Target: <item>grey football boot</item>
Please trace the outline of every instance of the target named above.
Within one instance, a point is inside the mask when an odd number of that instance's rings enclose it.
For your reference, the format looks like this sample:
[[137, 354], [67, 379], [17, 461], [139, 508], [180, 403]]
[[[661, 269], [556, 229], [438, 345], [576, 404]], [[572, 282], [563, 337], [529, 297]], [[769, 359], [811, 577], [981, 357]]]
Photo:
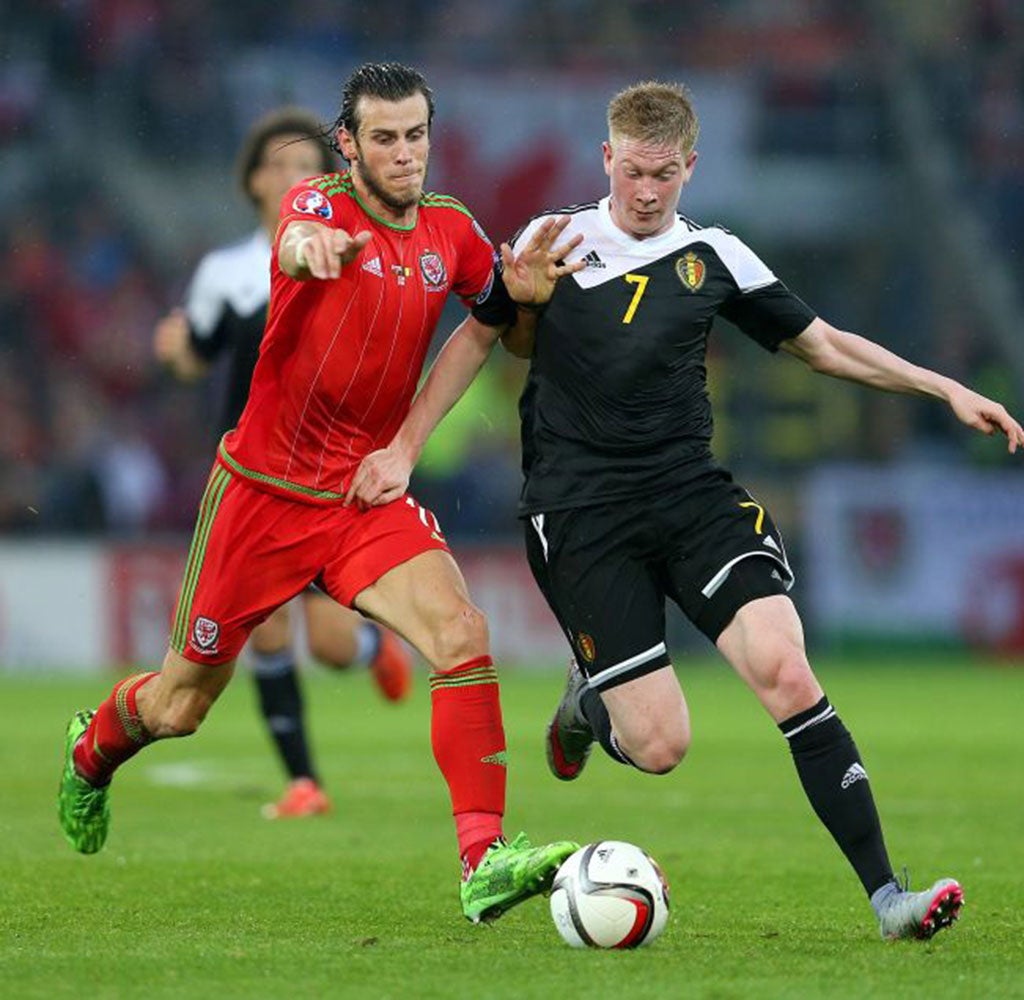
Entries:
[[572, 658], [570, 660], [565, 690], [547, 729], [546, 738], [546, 754], [549, 767], [553, 775], [560, 780], [569, 781], [578, 778], [584, 767], [590, 754], [594, 740], [594, 733], [582, 712], [580, 698], [587, 685], [586, 679]]
[[876, 907], [882, 937], [888, 939], [910, 938], [927, 939], [939, 931], [949, 926], [958, 918], [963, 901], [963, 891], [959, 883], [950, 877], [936, 881], [928, 890], [913, 892], [898, 884], [881, 899]]

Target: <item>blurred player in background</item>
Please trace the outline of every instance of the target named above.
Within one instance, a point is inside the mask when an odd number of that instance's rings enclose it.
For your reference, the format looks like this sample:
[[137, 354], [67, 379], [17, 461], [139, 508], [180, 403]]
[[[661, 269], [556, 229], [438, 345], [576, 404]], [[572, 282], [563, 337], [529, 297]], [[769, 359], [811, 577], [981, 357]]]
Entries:
[[[712, 419], [706, 384], [705, 350], [713, 319], [720, 313], [768, 351], [786, 350], [816, 371], [891, 391], [931, 395], [946, 401], [959, 420], [985, 433], [1005, 432], [1011, 453], [1024, 443], [1024, 431], [1002, 406], [943, 376], [908, 363], [875, 343], [830, 326], [785, 287], [752, 251], [725, 229], [703, 227], [677, 213], [679, 198], [696, 165], [697, 117], [683, 87], [650, 83], [626, 89], [611, 101], [604, 161], [611, 196], [565, 210], [565, 240], [579, 249], [582, 268], [565, 281], [542, 250], [557, 213], [538, 216], [503, 251], [505, 284], [514, 299], [533, 304], [519, 309], [499, 284], [477, 316], [486, 323], [513, 325], [504, 344], [532, 362], [520, 406], [525, 483], [520, 502], [531, 570], [573, 647], [568, 685], [547, 732], [548, 765], [562, 781], [579, 777], [595, 739], [614, 760], [648, 773], [665, 774], [681, 761], [691, 740], [688, 709], [665, 644], [665, 600], [670, 597], [716, 646], [760, 700], [787, 740], [806, 796], [860, 878], [885, 937], [929, 937], [958, 917], [963, 890], [954, 879], [941, 879], [924, 892], [912, 892], [894, 878], [868, 778], [857, 747], [816, 680], [807, 659], [801, 622], [787, 592], [794, 580], [780, 535], [763, 505], [741, 488], [710, 454]], [[406, 419], [427, 434], [454, 400], [450, 394], [419, 395]], [[393, 458], [388, 464], [373, 458], [389, 475], [358, 494], [365, 504], [400, 487], [409, 470]], [[458, 387], [466, 376], [443, 351], [426, 385]]]
[[[344, 86], [340, 113], [329, 133], [352, 169], [306, 179], [285, 194], [272, 252], [271, 298], [263, 343], [242, 418], [223, 440], [199, 511], [169, 648], [160, 672], [147, 672], [120, 682], [96, 711], [78, 711], [68, 725], [58, 810], [64, 834], [75, 850], [90, 854], [103, 847], [109, 827], [109, 783], [117, 767], [154, 740], [194, 733], [231, 677], [235, 661], [253, 627], [313, 581], [337, 601], [397, 630], [431, 663], [432, 749], [449, 788], [463, 873], [459, 891], [463, 914], [474, 922], [489, 919], [550, 886], [557, 867], [578, 846], [568, 840], [533, 848], [522, 834], [509, 843], [502, 836], [507, 759], [496, 671], [491, 659], [486, 618], [473, 604], [436, 518], [402, 490], [389, 491], [379, 507], [352, 503], [363, 458], [391, 442], [408, 411], [432, 336], [449, 292], [469, 306], [485, 303], [494, 284], [494, 249], [465, 207], [449, 196], [423, 193], [434, 99], [421, 74], [398, 64], [367, 64], [355, 71]], [[475, 373], [499, 332], [469, 316], [444, 347]], [[564, 256], [572, 247], [553, 247], [559, 228], [545, 230], [548, 256]]]
[[[271, 249], [282, 197], [297, 181], [333, 170], [337, 164], [329, 148], [317, 137], [321, 127], [315, 116], [301, 108], [287, 107], [269, 113], [252, 126], [239, 152], [237, 174], [242, 191], [255, 208], [260, 225], [246, 240], [211, 251], [200, 263], [190, 285], [184, 309], [176, 309], [158, 323], [154, 335], [154, 353], [178, 378], [190, 382], [207, 374], [213, 362], [226, 353], [229, 357], [228, 382], [216, 439], [236, 425], [244, 408], [263, 336], [270, 293]], [[290, 780], [282, 799], [263, 808], [267, 818], [311, 816], [328, 811], [330, 804], [312, 762], [297, 671], [289, 604], [280, 607], [252, 631], [249, 654], [262, 714]], [[334, 669], [367, 664], [383, 696], [392, 701], [402, 700], [411, 688], [411, 657], [391, 632], [341, 606], [311, 585], [298, 599], [304, 613], [307, 639], [313, 657]]]

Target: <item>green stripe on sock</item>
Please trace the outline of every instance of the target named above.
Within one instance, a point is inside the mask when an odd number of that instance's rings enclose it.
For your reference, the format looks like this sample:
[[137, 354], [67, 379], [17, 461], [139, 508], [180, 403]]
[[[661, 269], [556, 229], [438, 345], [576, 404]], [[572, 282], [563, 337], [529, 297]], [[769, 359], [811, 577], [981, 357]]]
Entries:
[[431, 691], [443, 688], [452, 688], [486, 684], [498, 684], [497, 670], [493, 667], [487, 667], [451, 674], [434, 672], [429, 676], [428, 680]]

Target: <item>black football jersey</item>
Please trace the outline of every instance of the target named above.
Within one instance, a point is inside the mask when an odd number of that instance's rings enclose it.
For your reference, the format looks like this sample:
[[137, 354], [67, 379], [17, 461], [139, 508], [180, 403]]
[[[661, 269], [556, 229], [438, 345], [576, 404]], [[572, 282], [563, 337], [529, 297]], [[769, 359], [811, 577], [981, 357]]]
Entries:
[[202, 259], [190, 284], [185, 307], [192, 345], [197, 354], [207, 361], [213, 361], [227, 350], [231, 353], [218, 436], [235, 426], [246, 402], [263, 335], [270, 292], [271, 245], [266, 232], [261, 228], [241, 242], [214, 250]]
[[[513, 248], [522, 247], [545, 217], [569, 214], [572, 219], [561, 239], [583, 234], [584, 240], [578, 251], [588, 264], [584, 270], [558, 283], [552, 299], [539, 317], [529, 374], [520, 402], [524, 482], [519, 511], [524, 515], [634, 497], [682, 485], [708, 468], [713, 424], [706, 382], [705, 352], [715, 316], [722, 315], [770, 352], [805, 329], [815, 316], [740, 239], [721, 227], [702, 227], [680, 215], [669, 232], [639, 241], [613, 224], [607, 199], [535, 217], [512, 241]], [[511, 322], [515, 312], [501, 282], [496, 281], [493, 295], [473, 313], [485, 323]]]

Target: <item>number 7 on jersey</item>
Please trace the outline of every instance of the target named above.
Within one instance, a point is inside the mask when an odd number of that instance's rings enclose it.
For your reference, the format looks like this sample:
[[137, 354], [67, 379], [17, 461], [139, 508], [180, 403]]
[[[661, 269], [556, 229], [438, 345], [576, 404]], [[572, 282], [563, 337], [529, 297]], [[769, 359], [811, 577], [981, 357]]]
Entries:
[[637, 286], [630, 303], [622, 319], [623, 324], [630, 324], [632, 320], [646, 289], [650, 276], [628, 273], [624, 277], [625, 281], [630, 284], [636, 284]]

